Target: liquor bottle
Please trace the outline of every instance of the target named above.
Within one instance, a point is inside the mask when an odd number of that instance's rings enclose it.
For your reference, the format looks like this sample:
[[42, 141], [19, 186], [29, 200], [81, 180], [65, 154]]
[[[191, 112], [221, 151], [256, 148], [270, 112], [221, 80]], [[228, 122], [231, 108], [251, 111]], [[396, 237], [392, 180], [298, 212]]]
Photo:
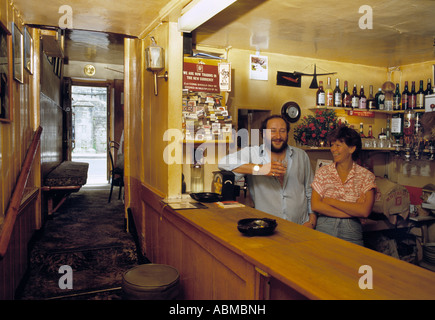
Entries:
[[323, 81], [319, 81], [319, 89], [317, 90], [316, 97], [316, 105], [319, 106], [324, 106], [325, 104], [325, 93], [323, 89]]
[[373, 96], [373, 87], [371, 84], [369, 87], [369, 96], [366, 103], [367, 109], [372, 110], [372, 109], [376, 109], [375, 100]]
[[401, 96], [399, 86], [399, 85], [397, 82], [395, 92], [393, 96], [393, 110], [400, 110], [401, 104]]
[[397, 114], [393, 114], [391, 120], [391, 135], [396, 139], [396, 143], [403, 135], [403, 114], [401, 113], [395, 113]]
[[351, 103], [351, 96], [349, 92], [348, 91], [348, 82], [346, 81], [344, 81], [344, 90], [342, 96], [342, 107], [345, 107], [350, 108], [352, 106]]
[[389, 117], [387, 120], [386, 127], [386, 131], [385, 129], [386, 133], [385, 131], [387, 141], [390, 141], [391, 137], [390, 121]]
[[370, 124], [369, 126], [367, 138], [370, 139], [374, 139], [372, 128], [372, 127]]
[[415, 89], [415, 81], [412, 81], [412, 88], [410, 94], [408, 96], [408, 108], [415, 109], [416, 107], [416, 94], [417, 96]]
[[414, 133], [414, 129], [415, 115], [413, 108], [409, 108], [404, 112], [403, 119], [403, 127], [404, 141], [407, 146], [411, 143], [411, 138]]
[[336, 82], [336, 86], [333, 93], [334, 99], [334, 107], [341, 107], [342, 105], [342, 98], [341, 91], [339, 85], [339, 80], [337, 77]]
[[429, 95], [433, 94], [433, 90], [431, 84], [431, 80], [429, 77], [427, 83], [427, 88], [425, 92], [425, 95]]
[[359, 136], [360, 134], [361, 139], [366, 138], [366, 136], [364, 134], [363, 123], [360, 123]]
[[423, 88], [423, 80], [420, 80], [420, 85], [418, 93], [417, 91], [416, 102], [416, 109], [424, 109], [425, 107], [425, 94]]
[[381, 88], [379, 88], [378, 91], [375, 96], [375, 102], [377, 109], [382, 110], [386, 109], [385, 108], [385, 97], [384, 93], [383, 93]]
[[354, 108], [358, 108], [359, 106], [359, 96], [357, 92], [356, 84], [354, 84], [353, 93], [352, 91], [351, 100], [351, 107]]
[[333, 91], [331, 87], [331, 79], [329, 76], [327, 79], [327, 85], [325, 89], [325, 106], [330, 107], [334, 106], [333, 105], [333, 101], [334, 99], [333, 95]]
[[362, 84], [361, 86], [359, 99], [359, 103], [358, 108], [362, 109], [366, 109], [367, 105], [366, 104], [366, 100], [367, 100], [365, 95], [364, 92], [364, 88]]
[[383, 148], [388, 147], [388, 143], [384, 128], [381, 128], [381, 133], [379, 133], [378, 138], [379, 142], [378, 146], [379, 148]]
[[418, 137], [419, 135], [423, 134], [423, 129], [421, 121], [421, 119], [424, 113], [422, 112], [417, 112], [415, 113], [414, 122], [414, 136]]
[[408, 81], [405, 81], [405, 85], [404, 89], [402, 93], [402, 110], [407, 110], [409, 105], [409, 94], [410, 94], [408, 90]]

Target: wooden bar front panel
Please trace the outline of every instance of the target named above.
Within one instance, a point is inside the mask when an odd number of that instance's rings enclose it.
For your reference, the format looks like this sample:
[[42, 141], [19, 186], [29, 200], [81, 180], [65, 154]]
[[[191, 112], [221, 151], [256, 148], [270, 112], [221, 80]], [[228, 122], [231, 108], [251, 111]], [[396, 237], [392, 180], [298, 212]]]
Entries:
[[[145, 252], [150, 260], [155, 263], [169, 264], [179, 270], [184, 299], [361, 299], [435, 299], [435, 278], [432, 272], [403, 261], [290, 222], [251, 208], [221, 209], [214, 204], [207, 204], [207, 209], [174, 210], [164, 204], [158, 196], [145, 186], [141, 185], [141, 199], [144, 209]], [[275, 234], [265, 237], [246, 237], [237, 231], [237, 221], [249, 217], [261, 217], [276, 218], [278, 225]], [[364, 275], [360, 271], [360, 266], [369, 265], [373, 271], [373, 289], [364, 289], [360, 287], [360, 278]]]

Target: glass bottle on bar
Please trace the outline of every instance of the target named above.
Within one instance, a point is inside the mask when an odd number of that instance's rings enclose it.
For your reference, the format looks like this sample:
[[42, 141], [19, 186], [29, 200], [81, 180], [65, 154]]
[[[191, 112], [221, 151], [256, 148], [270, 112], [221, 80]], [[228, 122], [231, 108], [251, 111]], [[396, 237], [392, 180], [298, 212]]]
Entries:
[[413, 111], [416, 107], [416, 98], [417, 94], [415, 90], [415, 81], [412, 81], [412, 85], [410, 94], [408, 96], [408, 108], [413, 109]]
[[367, 109], [371, 110], [376, 109], [375, 100], [373, 96], [373, 87], [371, 84], [369, 87], [369, 96], [366, 103]]
[[386, 148], [387, 146], [387, 137], [384, 128], [381, 128], [381, 133], [379, 133], [378, 138], [378, 143], [379, 141], [378, 147], [381, 148]]
[[391, 122], [391, 135], [394, 137], [396, 144], [400, 144], [400, 139], [402, 138], [403, 134], [403, 114], [401, 113], [395, 113], [392, 115]]
[[416, 109], [417, 109], [421, 110], [425, 108], [425, 93], [423, 89], [423, 80], [420, 80], [419, 91], [417, 92], [416, 99]]
[[367, 137], [365, 136], [364, 133], [363, 123], [360, 123], [359, 134], [361, 138], [362, 139]]
[[339, 85], [339, 80], [337, 77], [336, 82], [336, 86], [333, 92], [333, 103], [334, 107], [341, 107], [342, 105], [342, 98], [341, 91]]
[[407, 146], [411, 145], [411, 140], [414, 133], [415, 113], [413, 108], [409, 108], [404, 112], [403, 127], [404, 141]]
[[366, 105], [367, 99], [364, 92], [364, 87], [365, 86], [361, 85], [360, 92], [358, 108], [361, 109], [366, 109], [367, 107], [367, 103]]
[[333, 92], [331, 85], [331, 79], [329, 76], [327, 79], [327, 85], [325, 89], [325, 106], [330, 107], [332, 107], [334, 99]]
[[431, 84], [431, 80], [432, 79], [428, 78], [427, 83], [427, 88], [425, 92], [425, 95], [429, 95], [433, 94], [433, 90]]
[[396, 88], [395, 92], [393, 96], [393, 110], [400, 110], [401, 106], [401, 96], [400, 92], [399, 85], [400, 84], [396, 83]]
[[325, 104], [325, 93], [323, 89], [323, 81], [319, 81], [319, 87], [316, 94], [316, 105], [319, 106], [324, 106]]
[[357, 92], [357, 88], [355, 83], [354, 85], [353, 92], [352, 91], [351, 100], [351, 107], [354, 108], [354, 109], [359, 107], [359, 96]]
[[390, 122], [390, 118], [387, 118], [386, 129], [385, 131], [387, 143], [386, 147], [391, 147], [391, 135]]
[[375, 102], [377, 109], [382, 110], [386, 109], [385, 108], [385, 95], [382, 90], [383, 89], [379, 88], [378, 91], [375, 96]]
[[402, 93], [402, 110], [407, 110], [409, 105], [409, 94], [410, 94], [408, 90], [408, 81], [405, 81], [405, 85], [404, 89]]
[[348, 82], [346, 81], [344, 81], [344, 90], [342, 94], [342, 107], [350, 108], [352, 106], [351, 103], [351, 96], [348, 90]]

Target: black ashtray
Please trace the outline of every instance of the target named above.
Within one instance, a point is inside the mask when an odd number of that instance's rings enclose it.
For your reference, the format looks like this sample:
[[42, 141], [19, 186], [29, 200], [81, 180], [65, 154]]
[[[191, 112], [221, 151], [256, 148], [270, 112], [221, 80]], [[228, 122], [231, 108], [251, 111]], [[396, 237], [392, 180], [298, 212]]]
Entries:
[[238, 225], [237, 227], [240, 232], [248, 236], [263, 236], [272, 234], [276, 228], [277, 224], [276, 220], [272, 219], [264, 218], [250, 218], [246, 219], [238, 220]]
[[221, 200], [221, 196], [217, 193], [207, 192], [202, 192], [200, 193], [190, 193], [191, 198], [192, 198], [197, 201], [202, 202], [210, 203], [213, 202], [217, 202]]

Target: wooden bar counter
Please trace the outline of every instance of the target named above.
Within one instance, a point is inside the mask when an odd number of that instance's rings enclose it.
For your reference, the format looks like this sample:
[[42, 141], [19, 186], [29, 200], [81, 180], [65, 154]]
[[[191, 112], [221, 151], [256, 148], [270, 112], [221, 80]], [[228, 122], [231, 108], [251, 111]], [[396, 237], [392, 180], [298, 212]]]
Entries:
[[[174, 210], [156, 198], [150, 201], [150, 197], [143, 195], [145, 208], [146, 252], [152, 262], [172, 265], [179, 270], [182, 289], [182, 299], [377, 299], [435, 299], [435, 273], [400, 260], [264, 213], [248, 207], [228, 209], [220, 209], [215, 203], [207, 204], [207, 209]], [[248, 237], [240, 233], [237, 228], [238, 219], [260, 217], [276, 218], [278, 225], [273, 235], [261, 237]], [[366, 270], [359, 270], [363, 266], [371, 267], [373, 289], [360, 289], [360, 282], [370, 275]], [[155, 194], [146, 189], [148, 195]]]

